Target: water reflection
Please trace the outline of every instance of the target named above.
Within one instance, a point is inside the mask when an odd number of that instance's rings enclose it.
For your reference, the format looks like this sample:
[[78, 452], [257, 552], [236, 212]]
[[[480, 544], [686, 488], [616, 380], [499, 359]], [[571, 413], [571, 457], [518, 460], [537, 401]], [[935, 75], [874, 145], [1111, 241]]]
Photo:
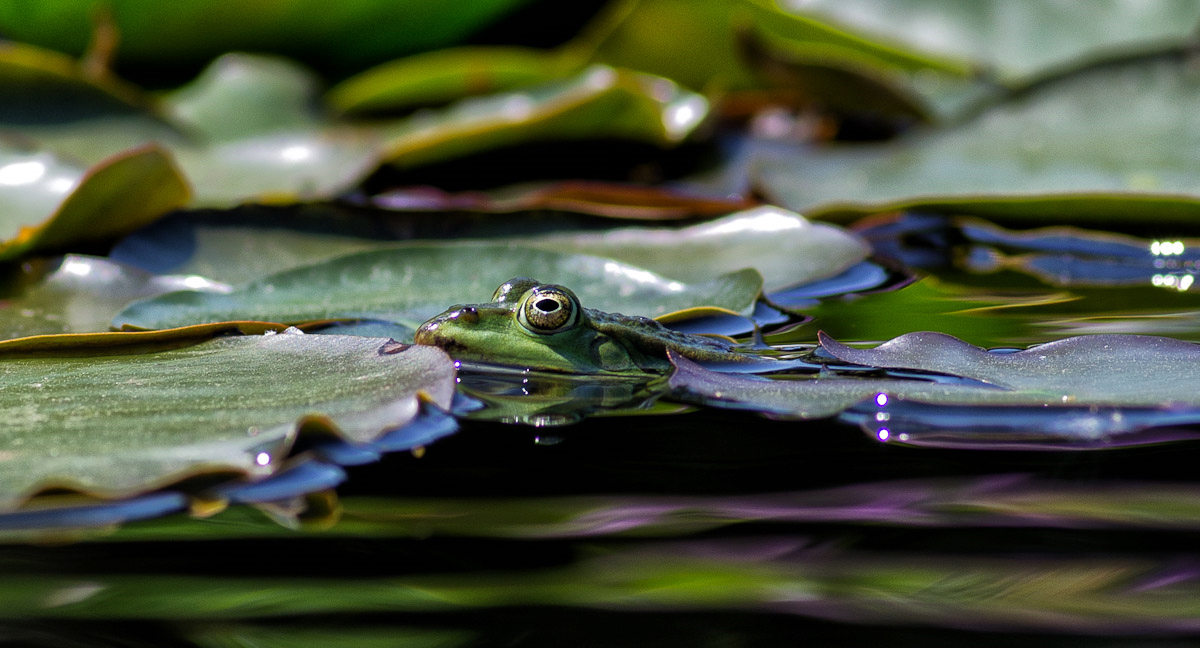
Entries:
[[[484, 407], [468, 414], [468, 418], [518, 423], [539, 427], [555, 426], [573, 423], [591, 414], [648, 413], [654, 411], [657, 399], [667, 391], [666, 379], [660, 376], [624, 376], [556, 374], [511, 367], [464, 362], [459, 364], [459, 388], [461, 392], [484, 403]], [[681, 408], [666, 406], [676, 410]]]

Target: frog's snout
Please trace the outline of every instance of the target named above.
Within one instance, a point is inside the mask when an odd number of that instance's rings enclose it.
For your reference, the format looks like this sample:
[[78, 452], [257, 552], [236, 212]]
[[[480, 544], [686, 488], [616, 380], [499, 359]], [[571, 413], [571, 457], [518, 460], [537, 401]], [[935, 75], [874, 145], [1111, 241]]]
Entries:
[[449, 314], [449, 319], [457, 319], [464, 323], [471, 324], [478, 322], [480, 318], [478, 311], [474, 306], [466, 306], [453, 309]]
[[414, 341], [418, 344], [441, 346], [444, 342], [437, 332], [441, 325], [452, 321], [470, 324], [477, 322], [480, 318], [477, 308], [473, 306], [455, 306], [444, 313], [420, 325], [414, 334]]

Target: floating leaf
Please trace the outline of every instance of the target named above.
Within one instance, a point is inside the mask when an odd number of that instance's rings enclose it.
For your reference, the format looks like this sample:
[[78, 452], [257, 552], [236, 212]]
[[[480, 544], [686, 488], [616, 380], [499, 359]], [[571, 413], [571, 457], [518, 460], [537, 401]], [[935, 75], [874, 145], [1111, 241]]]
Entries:
[[337, 319], [382, 319], [413, 328], [456, 303], [479, 303], [487, 300], [498, 285], [515, 276], [528, 276], [573, 287], [586, 306], [610, 312], [654, 316], [705, 306], [749, 314], [761, 289], [762, 278], [754, 269], [731, 273], [708, 282], [689, 285], [612, 259], [576, 254], [559, 253], [511, 244], [475, 243], [412, 243], [354, 253], [255, 280], [223, 295], [181, 291], [133, 304], [114, 320], [114, 326], [153, 329], [206, 322], [253, 320], [292, 323]]
[[1016, 353], [991, 353], [945, 334], [933, 332], [918, 332], [901, 336], [872, 349], [855, 349], [839, 343], [825, 334], [820, 339], [822, 348], [843, 362], [880, 368], [925, 371], [971, 379], [1008, 389], [1061, 395], [1061, 402], [1090, 404], [1167, 406], [1200, 404], [1200, 395], [1189, 382], [1200, 377], [1200, 345], [1164, 337], [1127, 335], [1100, 335], [1072, 337], [1043, 344]]
[[1103, 0], [1085, 5], [1072, 3], [1015, 3], [993, 0], [949, 4], [933, 0], [849, 0], [790, 0], [791, 10], [876, 41], [935, 56], [972, 61], [973, 65], [987, 66], [1008, 79], [1028, 78], [1068, 64], [1110, 56], [1112, 52], [1188, 42], [1200, 17], [1200, 6], [1189, 2], [1134, 5], [1118, 0]]
[[149, 223], [168, 211], [182, 206], [188, 199], [188, 188], [167, 155], [157, 147], [148, 146], [118, 155], [85, 172], [46, 154], [25, 154], [0, 151], [0, 236], [0, 259], [9, 260], [38, 251], [56, 251], [65, 248], [108, 241]]
[[320, 80], [310, 71], [288, 60], [273, 57], [239, 54], [225, 54], [216, 59], [188, 84], [164, 96], [161, 109], [173, 123], [202, 141], [209, 142], [234, 140], [273, 132], [313, 127], [322, 117], [315, 99]]
[[108, 330], [113, 316], [134, 300], [177, 290], [229, 290], [227, 286], [196, 276], [153, 275], [142, 270], [103, 258], [79, 255], [68, 255], [42, 278], [21, 277], [11, 282], [19, 285], [30, 282], [15, 294], [6, 296], [0, 304], [0, 339], [49, 334], [102, 332]]
[[[56, 95], [45, 89], [27, 102], [42, 109], [35, 123], [25, 124], [18, 114], [4, 121], [5, 113], [0, 110], [0, 128], [8, 125], [42, 148], [67, 157], [96, 162], [134, 147], [155, 145], [170, 153], [194, 188], [196, 202], [203, 205], [239, 203], [246, 200], [302, 196], [327, 197], [352, 187], [377, 165], [379, 142], [372, 126], [351, 127], [332, 123], [319, 110], [315, 74], [293, 63], [269, 57], [230, 53], [214, 61], [195, 81], [163, 97], [158, 105], [163, 115], [135, 105], [106, 106], [64, 115], [55, 107], [63, 93], [79, 94], [92, 89], [81, 80]], [[146, 177], [151, 187], [157, 179], [152, 175]], [[37, 70], [38, 79], [51, 73]]]
[[370, 114], [444, 103], [468, 96], [506, 91], [553, 81], [570, 72], [573, 65], [559, 54], [542, 50], [512, 47], [477, 47], [448, 49], [420, 54], [389, 62], [360, 73], [340, 83], [329, 91], [326, 97], [332, 107], [344, 114]]
[[836, 275], [866, 258], [870, 253], [869, 246], [850, 232], [829, 225], [811, 222], [796, 213], [773, 207], [760, 207], [681, 229], [633, 227], [601, 233], [552, 234], [530, 240], [530, 244], [541, 248], [572, 251], [617, 259], [686, 281], [702, 281], [747, 267], [753, 267], [763, 275], [766, 290], [771, 291]]
[[[749, 26], [757, 33], [768, 34], [794, 42], [840, 48], [877, 61], [882, 66], [911, 71], [929, 69], [962, 74], [966, 71], [962, 64], [899, 49], [851, 34], [805, 16], [789, 12], [773, 3], [760, 0], [741, 0], [734, 2], [722, 0], [647, 0], [632, 6], [615, 6], [609, 15], [593, 28], [609, 33], [588, 35], [600, 40], [594, 57], [604, 62], [664, 75], [692, 88], [716, 87], [725, 90], [761, 86], [755, 72], [739, 56], [735, 30]], [[663, 26], [671, 26], [671, 38], [662, 38]]]
[[174, 147], [173, 151], [196, 191], [196, 203], [203, 205], [231, 205], [254, 198], [265, 199], [332, 196], [351, 188], [376, 166], [379, 148], [374, 129], [330, 123], [318, 109], [315, 74], [287, 61], [259, 56], [228, 54], [216, 60], [193, 83], [168, 96], [164, 104], [169, 115], [196, 138], [193, 144]]
[[[930, 415], [900, 421], [887, 408], [919, 403], [948, 406], [1023, 406], [1027, 409], [996, 410], [989, 413], [1010, 426], [1024, 427], [1025, 437], [1043, 441], [1066, 439], [1090, 443], [1157, 425], [1200, 422], [1200, 399], [1189, 382], [1197, 377], [1200, 346], [1168, 338], [1146, 336], [1104, 335], [1069, 338], [1014, 353], [991, 353], [941, 333], [907, 334], [871, 350], [853, 349], [822, 335], [821, 347], [840, 361], [877, 368], [904, 370], [906, 377], [866, 376], [833, 373], [810, 377], [769, 380], [712, 372], [672, 354], [676, 370], [670, 383], [682, 396], [708, 403], [803, 418], [822, 418], [836, 415], [870, 398], [878, 414], [868, 423], [881, 440], [907, 433], [906, 424], [922, 431], [939, 425]], [[913, 370], [953, 377], [957, 380], [926, 381], [910, 376]], [[959, 417], [948, 424], [970, 428], [967, 419]]]
[[887, 145], [829, 147], [815, 152], [765, 147], [752, 163], [767, 194], [785, 205], [813, 216], [845, 216], [896, 210], [945, 211], [1026, 219], [1130, 220], [1151, 215], [1157, 220], [1194, 221], [1200, 210], [1200, 182], [1192, 171], [1200, 162], [1200, 118], [1184, 108], [1200, 99], [1200, 82], [1183, 61], [1168, 59], [1103, 67], [1049, 84], [1024, 97], [994, 108], [971, 121], [945, 131], [918, 133]]
[[517, 92], [461, 101], [442, 111], [419, 113], [398, 127], [398, 134], [386, 144], [385, 159], [397, 168], [408, 168], [514, 144], [541, 140], [609, 137], [638, 140], [666, 146], [678, 144], [707, 116], [708, 104], [703, 97], [680, 88], [669, 79], [598, 65], [589, 67], [571, 79]]
[[49, 488], [68, 488], [108, 497], [123, 497], [201, 473], [233, 472], [262, 477], [279, 468], [300, 428], [340, 435], [351, 441], [366, 442], [406, 423], [417, 414], [419, 395], [447, 409], [454, 391], [453, 368], [448, 358], [437, 349], [401, 346], [370, 338], [294, 334], [224, 337], [195, 344], [195, 336], [212, 335], [213, 326], [149, 334], [154, 347], [146, 350], [147, 334], [125, 333], [27, 338], [0, 345], [2, 393], [0, 408], [7, 425], [0, 437], [0, 507], [11, 508], [30, 495]]
[[[578, 45], [582, 52], [594, 49], [593, 60], [667, 76], [688, 87], [713, 93], [769, 88], [787, 88], [801, 92], [809, 103], [846, 108], [853, 112], [867, 105], [909, 115], [927, 113], [925, 103], [941, 105], [946, 113], [960, 108], [964, 100], [977, 95], [982, 88], [968, 62], [930, 55], [857, 35], [778, 3], [761, 0], [648, 0], [636, 3], [615, 3], [609, 13], [599, 18]], [[663, 39], [660, 34], [663, 25], [671, 25], [672, 39]], [[777, 63], [786, 60], [791, 70], [783, 75]], [[877, 91], [889, 93], [889, 101], [880, 103]]]

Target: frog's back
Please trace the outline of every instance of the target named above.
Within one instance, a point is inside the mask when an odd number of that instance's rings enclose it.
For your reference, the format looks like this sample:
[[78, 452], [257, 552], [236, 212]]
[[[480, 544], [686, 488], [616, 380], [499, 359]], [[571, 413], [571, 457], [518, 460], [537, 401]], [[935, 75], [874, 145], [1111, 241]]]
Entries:
[[667, 328], [659, 322], [642, 316], [628, 316], [618, 313], [611, 313], [585, 308], [585, 313], [596, 330], [648, 356], [666, 359], [666, 350], [670, 349], [692, 360], [704, 362], [745, 362], [748, 357], [735, 351], [729, 342], [716, 338], [684, 333]]

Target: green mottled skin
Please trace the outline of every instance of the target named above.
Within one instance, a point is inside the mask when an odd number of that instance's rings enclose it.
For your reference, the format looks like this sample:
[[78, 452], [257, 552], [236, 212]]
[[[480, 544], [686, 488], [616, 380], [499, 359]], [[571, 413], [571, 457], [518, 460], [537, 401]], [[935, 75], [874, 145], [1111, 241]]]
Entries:
[[[535, 370], [580, 373], [661, 373], [671, 369], [666, 354], [669, 349], [698, 362], [746, 362], [749, 357], [736, 351], [724, 340], [672, 331], [654, 320], [638, 316], [628, 316], [579, 307], [574, 295], [560, 287], [546, 285], [527, 278], [516, 278], [502, 285], [491, 303], [456, 306], [424, 323], [415, 334], [416, 343], [441, 347], [457, 360], [526, 367]], [[550, 333], [538, 333], [522, 323], [518, 315], [531, 291], [548, 287], [566, 292], [578, 310], [578, 320], [566, 330]]]

